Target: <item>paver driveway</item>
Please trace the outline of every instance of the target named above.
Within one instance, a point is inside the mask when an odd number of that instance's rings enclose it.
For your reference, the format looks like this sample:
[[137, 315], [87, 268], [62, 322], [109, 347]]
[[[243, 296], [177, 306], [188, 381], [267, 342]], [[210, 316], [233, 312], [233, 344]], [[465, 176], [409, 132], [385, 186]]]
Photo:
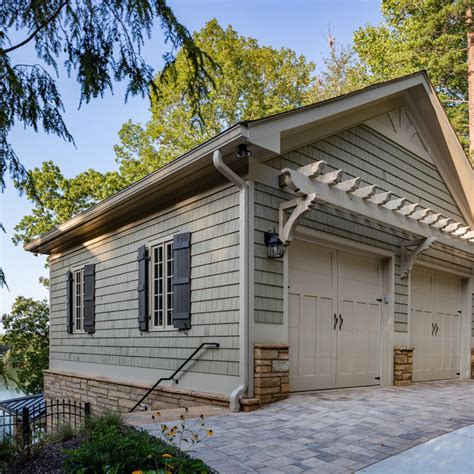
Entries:
[[[288, 399], [271, 405], [252, 413], [229, 414], [209, 418], [206, 424], [216, 432], [214, 436], [197, 445], [193, 454], [221, 473], [257, 472], [261, 473], [324, 472], [352, 472], [428, 440], [461, 427], [474, 423], [474, 381], [459, 381], [423, 383], [404, 388], [387, 387], [381, 388], [362, 388], [295, 394]], [[152, 431], [156, 426], [142, 425]]]

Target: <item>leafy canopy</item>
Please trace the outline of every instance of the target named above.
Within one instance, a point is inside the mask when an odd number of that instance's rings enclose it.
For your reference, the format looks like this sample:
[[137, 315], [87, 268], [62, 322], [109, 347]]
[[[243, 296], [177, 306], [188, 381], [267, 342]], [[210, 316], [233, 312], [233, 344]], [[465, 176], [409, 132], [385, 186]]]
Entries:
[[207, 83], [208, 96], [199, 101], [201, 115], [197, 115], [185, 93], [190, 72], [185, 66], [185, 57], [182, 50], [177, 54], [175, 83], [169, 87], [163, 88], [160, 97], [152, 96], [151, 118], [144, 127], [128, 121], [119, 132], [121, 144], [115, 147], [121, 174], [130, 182], [159, 167], [193, 147], [241, 120], [257, 118], [307, 104], [313, 80], [312, 75], [315, 65], [293, 51], [285, 48], [279, 49], [259, 45], [256, 39], [240, 36], [232, 27], [222, 28], [216, 20], [211, 20], [194, 37], [195, 42], [220, 68]]
[[377, 82], [408, 74], [425, 68], [437, 90], [454, 127], [463, 145], [468, 149], [467, 84], [467, 55], [466, 18], [467, 0], [382, 0], [382, 7], [383, 22], [377, 26], [366, 25], [354, 33], [354, 47], [361, 60], [367, 68], [373, 82]]
[[43, 388], [43, 370], [48, 368], [49, 348], [49, 312], [47, 300], [37, 300], [20, 296], [14, 302], [10, 314], [2, 315], [2, 321], [5, 331], [3, 341], [10, 349], [11, 361], [16, 370], [16, 382], [20, 390], [27, 394], [32, 394], [41, 392]]
[[[119, 132], [120, 144], [115, 147], [118, 171], [106, 173], [89, 170], [71, 179], [65, 178], [56, 164], [47, 162], [31, 171], [39, 201], [35, 203], [32, 213], [24, 217], [15, 229], [14, 242], [26, 242], [38, 235], [48, 231], [102, 199], [109, 196], [226, 128], [241, 120], [252, 119], [279, 112], [337, 95], [362, 87], [364, 78], [349, 49], [339, 48], [331, 37], [329, 44], [331, 53], [325, 61], [325, 68], [316, 78], [315, 65], [290, 49], [262, 46], [254, 39], [241, 36], [230, 26], [223, 28], [214, 19], [193, 37], [195, 43], [203, 52], [207, 61], [218, 64], [205, 84], [209, 94], [197, 102], [200, 115], [193, 107], [193, 101], [186, 91], [191, 72], [183, 49], [177, 53], [174, 81], [165, 80], [159, 95], [152, 94], [151, 118], [144, 126], [128, 121]], [[170, 72], [165, 70], [159, 77], [167, 78]], [[33, 190], [27, 196], [34, 201]]]
[[[8, 140], [8, 134], [16, 123], [57, 135], [67, 141], [74, 141], [63, 119], [64, 108], [56, 80], [61, 62], [70, 77], [74, 75], [80, 87], [80, 103], [102, 96], [106, 90], [112, 91], [114, 82], [127, 81], [126, 96], [139, 94], [143, 96], [153, 90], [155, 94], [159, 94], [158, 81], [154, 81], [154, 69], [142, 58], [141, 50], [145, 40], [150, 37], [155, 20], [159, 21], [170, 48], [163, 56], [165, 63], [164, 72], [168, 79], [172, 79], [176, 52], [180, 47], [188, 70], [186, 95], [194, 105], [206, 92], [204, 83], [208, 76], [204, 68], [204, 55], [196, 46], [190, 33], [177, 19], [165, 0], [103, 0], [99, 2], [88, 0], [16, 0], [0, 2], [0, 189], [5, 188], [5, 175], [9, 174], [14, 180], [32, 182]], [[15, 51], [32, 44], [39, 61], [35, 64], [21, 64], [15, 62]]]

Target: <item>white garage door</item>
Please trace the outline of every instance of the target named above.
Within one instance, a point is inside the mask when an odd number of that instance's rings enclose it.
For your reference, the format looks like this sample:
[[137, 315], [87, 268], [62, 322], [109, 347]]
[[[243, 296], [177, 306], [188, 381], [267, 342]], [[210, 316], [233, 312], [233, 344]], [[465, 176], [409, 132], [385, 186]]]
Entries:
[[437, 380], [455, 378], [459, 376], [460, 362], [460, 315], [462, 296], [462, 281], [458, 278], [437, 272], [414, 270], [411, 276], [411, 318], [410, 322], [411, 338], [411, 345], [415, 347], [413, 364], [413, 380], [418, 381]]
[[290, 247], [289, 254], [289, 334], [290, 356], [290, 387], [294, 391], [379, 384], [380, 369], [381, 309], [380, 300], [382, 293], [381, 262], [377, 259], [296, 240]]

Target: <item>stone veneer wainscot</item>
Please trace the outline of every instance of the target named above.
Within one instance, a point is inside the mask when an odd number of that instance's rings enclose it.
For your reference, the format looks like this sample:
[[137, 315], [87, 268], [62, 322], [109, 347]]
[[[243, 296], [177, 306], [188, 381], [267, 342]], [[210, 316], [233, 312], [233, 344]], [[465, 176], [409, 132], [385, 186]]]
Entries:
[[[47, 370], [44, 373], [45, 380], [44, 391], [46, 400], [68, 399], [91, 403], [92, 412], [98, 414], [110, 411], [128, 412], [151, 386], [142, 384], [131, 384], [108, 378], [59, 371]], [[181, 407], [203, 405], [215, 405], [228, 407], [229, 403], [228, 396], [195, 391], [170, 387], [157, 387], [144, 401], [151, 409], [175, 407]]]

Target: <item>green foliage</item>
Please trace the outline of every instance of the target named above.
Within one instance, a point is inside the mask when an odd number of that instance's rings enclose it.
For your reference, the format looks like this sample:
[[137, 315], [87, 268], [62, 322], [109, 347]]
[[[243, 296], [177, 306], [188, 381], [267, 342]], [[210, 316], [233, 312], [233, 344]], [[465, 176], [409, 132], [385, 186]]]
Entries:
[[93, 416], [89, 417], [86, 421], [86, 430], [91, 432], [96, 431], [100, 431], [108, 427], [112, 426], [121, 429], [125, 428], [126, 424], [123, 416], [121, 413], [113, 411], [107, 411], [106, 413], [99, 416]]
[[324, 68], [317, 77], [315, 83], [312, 88], [309, 102], [314, 103], [336, 97], [362, 88], [368, 85], [372, 82], [372, 78], [368, 75], [366, 69], [359, 61], [351, 47], [338, 46], [334, 37], [329, 33], [328, 39], [329, 51], [329, 56], [323, 59]]
[[46, 300], [40, 301], [20, 296], [13, 302], [11, 313], [2, 315], [2, 323], [5, 330], [4, 341], [10, 348], [12, 362], [16, 370], [16, 381], [19, 389], [25, 393], [32, 394], [41, 392], [43, 387], [43, 370], [48, 368], [49, 348], [49, 308]]
[[[89, 170], [71, 179], [66, 179], [55, 164], [47, 162], [31, 171], [36, 188], [28, 188], [28, 198], [35, 203], [32, 213], [24, 217], [15, 229], [14, 242], [26, 242], [64, 222], [68, 219], [167, 163], [181, 154], [239, 121], [258, 118], [351, 91], [365, 85], [365, 79], [350, 49], [337, 47], [333, 37], [329, 42], [331, 54], [325, 61], [325, 71], [315, 78], [315, 65], [293, 51], [262, 46], [254, 39], [241, 36], [229, 25], [225, 30], [213, 19], [193, 38], [211, 63], [219, 64], [206, 83], [209, 92], [206, 99], [198, 101], [199, 115], [193, 108], [193, 102], [186, 92], [190, 74], [184, 50], [178, 51], [173, 79], [169, 78], [171, 72], [165, 70], [159, 77], [163, 82], [159, 94], [153, 93], [151, 118], [145, 126], [128, 121], [119, 132], [120, 144], [115, 147], [119, 172], [100, 173]], [[34, 200], [37, 194], [39, 202]]]
[[0, 473], [8, 472], [6, 471], [14, 459], [18, 454], [18, 448], [15, 443], [12, 437], [5, 434], [0, 433]]
[[21, 241], [26, 242], [38, 235], [48, 231], [113, 194], [126, 185], [125, 180], [116, 172], [101, 173], [92, 169], [86, 171], [71, 179], [64, 178], [59, 167], [51, 161], [43, 162], [42, 167], [33, 169], [30, 173], [35, 186], [25, 186], [27, 197], [36, 204], [31, 214], [23, 218], [15, 227], [13, 240], [16, 244]]
[[286, 48], [277, 49], [259, 45], [256, 39], [240, 36], [230, 25], [224, 30], [216, 20], [210, 20], [203, 29], [194, 35], [195, 42], [219, 67], [207, 84], [209, 95], [199, 102], [199, 116], [194, 110], [185, 93], [190, 71], [185, 66], [185, 56], [181, 50], [177, 55], [174, 82], [168, 80], [168, 74], [164, 74], [165, 84], [159, 95], [153, 94], [150, 121], [143, 127], [128, 121], [119, 132], [121, 144], [115, 147], [121, 175], [131, 182], [154, 170], [239, 121], [255, 119], [307, 104], [314, 81], [312, 74], [316, 65]]
[[[139, 94], [143, 96], [149, 93], [150, 88], [158, 93], [152, 67], [141, 57], [141, 49], [145, 40], [150, 37], [155, 20], [159, 21], [170, 50], [163, 54], [166, 74], [172, 79], [175, 63], [175, 53], [180, 47], [183, 52], [188, 71], [186, 95], [194, 105], [206, 92], [207, 73], [204, 67], [205, 57], [195, 44], [190, 33], [177, 19], [165, 0], [136, 0], [132, 1], [106, 0], [98, 2], [86, 0], [38, 0], [33, 2], [25, 0], [0, 2], [0, 188], [5, 187], [5, 173], [9, 172], [13, 179], [32, 184], [25, 170], [8, 141], [8, 133], [17, 122], [36, 131], [41, 128], [48, 133], [53, 133], [68, 141], [73, 140], [62, 117], [63, 105], [54, 75], [58, 73], [58, 63], [62, 60], [69, 76], [74, 74], [80, 89], [80, 103], [102, 96], [106, 90], [112, 90], [114, 82], [127, 81], [126, 96]], [[37, 64], [14, 64], [12, 53], [30, 43], [34, 46], [38, 60]], [[24, 34], [24, 40], [15, 43], [13, 38], [17, 33]]]
[[60, 443], [66, 441], [73, 439], [77, 434], [77, 432], [71, 424], [65, 423], [55, 427], [54, 431], [52, 433], [48, 433], [46, 437], [42, 442], [48, 444]]
[[109, 414], [103, 417], [92, 419], [88, 424], [86, 428], [87, 437], [79, 448], [67, 451], [67, 456], [64, 467], [65, 472], [89, 474], [96, 473], [105, 473], [128, 474], [136, 470], [148, 471], [190, 473], [209, 472], [207, 466], [200, 460], [192, 459], [181, 453], [175, 448], [158, 439], [152, 437], [147, 433], [125, 425], [121, 417], [113, 414]]
[[437, 90], [454, 127], [463, 145], [468, 149], [467, 106], [467, 32], [465, 19], [467, 4], [466, 0], [422, 0], [415, 2], [411, 0], [382, 0], [383, 23], [378, 26], [365, 25], [354, 34], [355, 49], [363, 63], [367, 66], [372, 81], [377, 82], [405, 75], [422, 69], [426, 69]]
[[[7, 388], [11, 387], [16, 388], [18, 384], [18, 381], [15, 375], [15, 371], [12, 366], [12, 354], [10, 349], [9, 349], [0, 356], [0, 383], [3, 382], [3, 385]], [[2, 346], [6, 346], [3, 340], [0, 344]]]

